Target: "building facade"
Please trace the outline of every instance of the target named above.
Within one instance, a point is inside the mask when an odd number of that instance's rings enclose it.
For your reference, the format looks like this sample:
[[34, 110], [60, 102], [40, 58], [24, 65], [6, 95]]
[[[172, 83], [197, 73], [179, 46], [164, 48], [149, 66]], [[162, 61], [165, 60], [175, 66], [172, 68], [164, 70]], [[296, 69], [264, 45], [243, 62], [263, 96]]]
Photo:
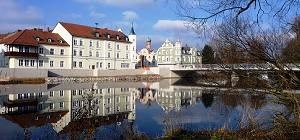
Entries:
[[117, 31], [110, 30], [105, 28], [104, 29], [100, 28], [81, 25], [70, 23], [59, 22], [54, 29], [53, 32], [58, 34], [62, 36], [70, 46], [72, 51], [68, 54], [72, 57], [69, 59], [69, 63], [71, 63], [71, 69], [134, 69], [136, 62], [136, 35], [132, 26], [130, 35], [126, 36], [121, 30]]
[[48, 31], [44, 31], [41, 29], [31, 29], [19, 30], [13, 33], [0, 37], [0, 67], [15, 68], [34, 68], [57, 69], [130, 69], [134, 69], [137, 62], [136, 47], [136, 35], [133, 28], [128, 36], [124, 34], [121, 30], [117, 31], [82, 25], [70, 23], [59, 22], [52, 32]]
[[147, 67], [156, 67], [157, 65], [157, 61], [155, 57], [155, 53], [153, 49], [152, 48], [151, 40], [149, 37], [146, 42], [146, 46], [142, 49], [141, 50], [138, 54], [138, 62], [136, 66], [136, 68]]
[[49, 68], [66, 69], [70, 68], [70, 63], [68, 63], [70, 48], [68, 43], [59, 35], [55, 33], [52, 33], [48, 31], [43, 31], [42, 29], [38, 29], [34, 28], [36, 29], [31, 29], [19, 30], [6, 36], [0, 40], [0, 67], [17, 68]]
[[179, 41], [175, 42], [175, 44], [174, 44], [168, 40], [167, 39], [157, 51], [156, 54], [157, 59], [157, 63], [159, 67], [194, 67], [197, 65], [201, 64], [202, 62], [201, 52], [194, 48], [186, 46], [183, 46], [181, 42]]

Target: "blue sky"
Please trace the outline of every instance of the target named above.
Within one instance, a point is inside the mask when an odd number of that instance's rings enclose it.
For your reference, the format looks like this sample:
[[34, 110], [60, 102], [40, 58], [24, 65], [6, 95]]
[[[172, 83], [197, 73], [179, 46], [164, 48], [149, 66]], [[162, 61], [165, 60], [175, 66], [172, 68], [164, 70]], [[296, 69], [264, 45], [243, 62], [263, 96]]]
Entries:
[[154, 48], [158, 48], [164, 40], [168, 39], [172, 41], [180, 40], [185, 43], [189, 44], [193, 46], [199, 45], [200, 48], [205, 43], [199, 39], [196, 34], [186, 28], [184, 21], [176, 14], [176, 7], [172, 1], [162, 0], [0, 0], [0, 7], [2, 14], [0, 20], [0, 32], [2, 33], [14, 31], [18, 29], [31, 28], [35, 27], [44, 28], [48, 27], [53, 28], [57, 22], [62, 21], [94, 26], [97, 21], [99, 27], [106, 27], [112, 29], [122, 28], [123, 32], [128, 33], [132, 22], [134, 23], [135, 28], [138, 38], [138, 49], [142, 48], [147, 37], [152, 38]]

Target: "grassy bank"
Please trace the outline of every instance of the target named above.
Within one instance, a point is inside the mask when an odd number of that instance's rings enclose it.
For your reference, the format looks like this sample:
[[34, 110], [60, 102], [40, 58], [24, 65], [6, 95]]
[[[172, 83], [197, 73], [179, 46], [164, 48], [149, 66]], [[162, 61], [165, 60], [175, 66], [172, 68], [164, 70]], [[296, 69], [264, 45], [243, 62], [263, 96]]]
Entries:
[[4, 85], [7, 84], [42, 84], [46, 82], [45, 78], [9, 78], [9, 79], [4, 81], [0, 81], [0, 84]]

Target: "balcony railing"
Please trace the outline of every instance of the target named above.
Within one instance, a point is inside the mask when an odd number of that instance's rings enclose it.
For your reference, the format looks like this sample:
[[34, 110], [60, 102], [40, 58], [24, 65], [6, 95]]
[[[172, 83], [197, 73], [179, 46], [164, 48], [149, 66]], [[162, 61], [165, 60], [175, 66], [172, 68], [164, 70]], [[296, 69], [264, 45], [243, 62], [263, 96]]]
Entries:
[[5, 56], [16, 57], [25, 57], [38, 58], [39, 54], [38, 56], [38, 53], [23, 52], [5, 52], [4, 54]]

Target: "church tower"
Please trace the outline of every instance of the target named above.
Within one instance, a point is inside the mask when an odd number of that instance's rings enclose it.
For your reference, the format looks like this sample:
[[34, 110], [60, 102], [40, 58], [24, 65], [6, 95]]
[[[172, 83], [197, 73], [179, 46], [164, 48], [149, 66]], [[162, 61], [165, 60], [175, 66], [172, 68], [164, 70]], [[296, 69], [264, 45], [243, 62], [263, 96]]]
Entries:
[[130, 57], [132, 65], [131, 68], [135, 68], [136, 62], [137, 64], [137, 60], [136, 56], [137, 58], [136, 47], [136, 43], [137, 45], [136, 40], [136, 34], [134, 30], [133, 23], [132, 23], [130, 32], [128, 36], [130, 42], [132, 42], [130, 46], [130, 50], [131, 54], [130, 52]]

